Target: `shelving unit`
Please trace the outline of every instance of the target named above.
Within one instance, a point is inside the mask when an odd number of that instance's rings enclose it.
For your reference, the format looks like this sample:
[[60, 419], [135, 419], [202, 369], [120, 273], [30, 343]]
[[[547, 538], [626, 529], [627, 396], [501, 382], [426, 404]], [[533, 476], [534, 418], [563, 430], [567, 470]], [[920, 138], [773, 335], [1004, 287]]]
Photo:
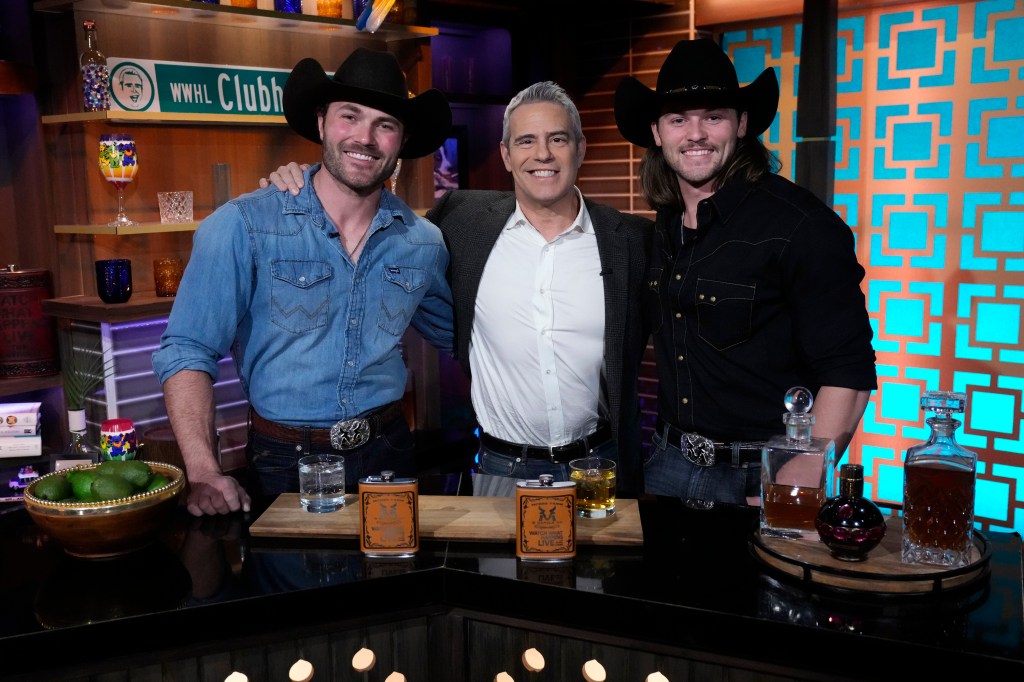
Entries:
[[124, 16], [209, 24], [224, 26], [318, 34], [328, 33], [351, 38], [372, 35], [389, 42], [438, 35], [438, 29], [434, 28], [384, 22], [376, 32], [369, 34], [356, 28], [354, 20], [322, 17], [316, 15], [284, 13], [268, 10], [242, 8], [229, 5], [214, 5], [185, 0], [38, 0], [33, 7], [38, 11], [65, 12], [70, 10], [83, 11], [104, 15], [115, 13]]
[[112, 227], [108, 225], [57, 225], [53, 227], [56, 234], [108, 235], [123, 236], [180, 232], [193, 232], [197, 229], [199, 222], [193, 221], [186, 223], [167, 224], [163, 223], [140, 223], [132, 226]]
[[158, 297], [152, 292], [135, 292], [126, 304], [109, 304], [104, 302], [97, 296], [78, 295], [46, 300], [42, 304], [42, 312], [55, 317], [96, 322], [119, 322], [160, 317], [165, 317], [169, 314], [174, 302], [174, 297]]
[[[52, 205], [61, 263], [55, 274], [55, 293], [59, 299], [92, 295], [92, 261], [102, 258], [133, 257], [134, 278], [145, 290], [151, 281], [150, 260], [174, 255], [186, 261], [191, 248], [190, 234], [215, 207], [209, 164], [228, 164], [233, 195], [256, 189], [256, 179], [286, 161], [315, 159], [320, 149], [291, 132], [282, 115], [124, 111], [82, 112], [76, 69], [66, 68], [52, 75], [57, 94], [41, 121], [48, 141], [52, 186], [61, 188]], [[437, 28], [384, 23], [374, 34], [357, 30], [353, 20], [197, 3], [191, 0], [38, 0], [32, 7], [62, 23], [62, 31], [73, 30], [79, 44], [54, 60], [68, 63], [82, 48], [78, 27], [85, 18], [94, 18], [100, 30], [101, 47], [108, 57], [285, 70], [309, 55], [329, 69], [358, 45], [393, 51], [407, 72], [411, 89], [422, 90], [430, 85], [430, 53], [425, 40], [440, 33]], [[140, 225], [123, 228], [108, 227], [115, 206], [112, 188], [95, 171], [94, 151], [100, 134], [127, 130], [136, 138], [140, 163], [138, 176], [125, 190], [125, 212]], [[428, 158], [404, 164], [398, 190], [411, 206], [429, 206], [432, 198], [432, 164]], [[195, 222], [167, 226], [158, 222], [156, 192], [182, 189], [193, 190]]]
[[9, 378], [0, 379], [0, 398], [5, 396], [14, 395], [56, 387], [62, 385], [62, 377], [59, 373], [53, 375]]
[[[215, 209], [212, 165], [228, 165], [232, 196], [257, 189], [257, 179], [285, 162], [318, 160], [320, 148], [291, 131], [282, 115], [248, 115], [123, 111], [83, 112], [76, 55], [84, 48], [80, 27], [85, 18], [97, 22], [101, 49], [108, 58], [289, 71], [302, 57], [316, 58], [330, 73], [357, 46], [389, 50], [400, 62], [414, 93], [431, 87], [430, 38], [440, 32], [435, 28], [385, 23], [373, 34], [355, 29], [354, 21], [196, 3], [191, 0], [38, 0], [32, 8], [43, 14], [52, 90], [41, 117], [53, 192], [51, 215], [58, 249], [54, 298], [43, 302], [43, 313], [59, 318], [64, 326], [98, 343], [105, 356], [116, 359], [114, 373], [87, 412], [91, 425], [110, 416], [131, 417], [140, 431], [167, 424], [161, 389], [151, 367], [150, 355], [160, 339], [175, 298], [158, 298], [153, 290], [152, 260], [174, 256], [187, 262], [197, 224]], [[140, 224], [123, 228], [108, 227], [117, 207], [115, 192], [97, 170], [96, 152], [101, 134], [130, 131], [136, 140], [140, 170], [125, 192], [125, 213]], [[230, 358], [225, 358], [215, 390], [219, 431], [227, 465], [237, 464], [246, 439], [247, 405]], [[105, 258], [131, 258], [135, 293], [125, 304], [106, 305], [95, 294], [93, 261]], [[432, 158], [404, 162], [397, 191], [410, 206], [419, 207], [433, 204]], [[157, 191], [192, 190], [195, 222], [170, 225], [158, 223]], [[436, 411], [437, 400], [420, 388], [420, 414]], [[434, 357], [419, 348], [410, 348], [410, 364]], [[413, 366], [419, 376], [437, 372]]]

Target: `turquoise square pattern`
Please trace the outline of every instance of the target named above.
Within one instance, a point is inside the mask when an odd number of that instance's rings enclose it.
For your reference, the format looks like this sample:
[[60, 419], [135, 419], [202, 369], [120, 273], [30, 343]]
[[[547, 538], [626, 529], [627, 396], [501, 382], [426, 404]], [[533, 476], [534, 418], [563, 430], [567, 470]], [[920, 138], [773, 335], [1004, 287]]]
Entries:
[[[852, 229], [858, 259], [865, 269], [863, 288], [872, 329], [878, 381], [847, 457], [870, 471], [872, 491], [880, 501], [902, 502], [902, 456], [908, 447], [926, 440], [930, 432], [919, 404], [923, 390], [965, 390], [971, 397], [956, 440], [979, 454], [976, 523], [982, 529], [1024, 531], [1024, 279], [1024, 20], [1024, 0], [940, 1], [875, 7], [841, 11], [838, 22], [836, 167], [833, 207]], [[794, 118], [801, 26], [788, 20], [728, 33], [728, 50], [736, 59], [741, 82], [748, 82], [769, 63], [778, 70], [783, 97], [776, 123]], [[769, 145], [787, 144], [774, 128]]]

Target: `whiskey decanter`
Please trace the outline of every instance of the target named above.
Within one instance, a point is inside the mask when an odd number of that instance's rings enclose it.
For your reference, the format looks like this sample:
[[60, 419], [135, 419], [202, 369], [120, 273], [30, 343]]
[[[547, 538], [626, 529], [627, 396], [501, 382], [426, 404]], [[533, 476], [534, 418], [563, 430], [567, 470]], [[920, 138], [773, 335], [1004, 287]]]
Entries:
[[954, 432], [962, 424], [951, 415], [966, 412], [966, 393], [929, 391], [921, 397], [922, 410], [934, 412], [935, 416], [926, 420], [931, 430], [928, 442], [908, 448], [904, 468], [904, 483], [902, 561], [906, 563], [919, 563], [955, 567], [968, 565], [971, 561], [975, 493], [976, 453], [965, 449], [956, 442]]

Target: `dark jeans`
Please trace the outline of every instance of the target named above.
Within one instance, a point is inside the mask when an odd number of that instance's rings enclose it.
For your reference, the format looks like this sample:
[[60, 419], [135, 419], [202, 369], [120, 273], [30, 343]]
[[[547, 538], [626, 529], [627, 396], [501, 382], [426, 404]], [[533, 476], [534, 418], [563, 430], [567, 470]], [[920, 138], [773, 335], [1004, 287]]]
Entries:
[[352, 493], [357, 492], [359, 479], [372, 475], [379, 475], [382, 470], [393, 470], [398, 477], [412, 477], [416, 476], [415, 441], [404, 418], [396, 418], [364, 445], [351, 450], [338, 451], [330, 446], [272, 439], [255, 432], [250, 426], [246, 454], [249, 467], [250, 484], [255, 494], [265, 496], [274, 496], [286, 492], [297, 493], [299, 488], [297, 463], [301, 457], [312, 454], [340, 454], [345, 458], [346, 491]]
[[668, 444], [657, 430], [653, 435], [651, 451], [644, 464], [645, 492], [649, 494], [677, 497], [700, 502], [712, 502], [717, 501], [738, 504], [747, 504], [746, 498], [760, 496], [760, 484], [761, 466], [759, 462], [735, 466], [730, 462], [719, 462], [709, 467], [697, 466], [688, 460], [677, 444]]

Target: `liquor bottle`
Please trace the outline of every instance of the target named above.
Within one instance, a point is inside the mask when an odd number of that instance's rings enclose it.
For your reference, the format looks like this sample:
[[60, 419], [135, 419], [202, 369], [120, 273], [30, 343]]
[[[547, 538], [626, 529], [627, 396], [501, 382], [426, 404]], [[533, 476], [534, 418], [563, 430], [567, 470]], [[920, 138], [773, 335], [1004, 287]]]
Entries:
[[788, 412], [782, 416], [787, 433], [773, 436], [762, 449], [761, 535], [796, 538], [816, 537], [815, 521], [820, 508], [832, 493], [832, 473], [835, 456], [834, 442], [830, 439], [810, 436], [815, 417], [809, 413], [813, 404], [813, 393], [804, 387], [795, 387], [787, 391], [784, 401]]
[[84, 20], [83, 27], [85, 34], [86, 48], [80, 55], [80, 65], [85, 111], [97, 111], [108, 110], [110, 101], [108, 68], [105, 55], [100, 51], [95, 24], [92, 20]]
[[971, 562], [977, 454], [960, 446], [956, 441], [954, 432], [962, 423], [951, 416], [966, 410], [966, 393], [930, 391], [924, 393], [920, 403], [923, 410], [935, 412], [935, 416], [926, 420], [931, 430], [929, 441], [908, 448], [904, 468], [904, 481], [902, 561], [906, 563], [920, 563], [954, 567], [965, 566]]
[[63, 448], [61, 455], [61, 460], [81, 460], [81, 463], [97, 463], [99, 459], [100, 448], [88, 438], [85, 410], [68, 410], [68, 423], [70, 434], [70, 438]]
[[828, 547], [835, 558], [846, 561], [862, 561], [882, 540], [886, 531], [885, 519], [876, 504], [863, 496], [863, 466], [859, 464], [845, 464], [840, 467], [839, 494], [828, 499], [817, 514], [816, 525], [820, 538]]

